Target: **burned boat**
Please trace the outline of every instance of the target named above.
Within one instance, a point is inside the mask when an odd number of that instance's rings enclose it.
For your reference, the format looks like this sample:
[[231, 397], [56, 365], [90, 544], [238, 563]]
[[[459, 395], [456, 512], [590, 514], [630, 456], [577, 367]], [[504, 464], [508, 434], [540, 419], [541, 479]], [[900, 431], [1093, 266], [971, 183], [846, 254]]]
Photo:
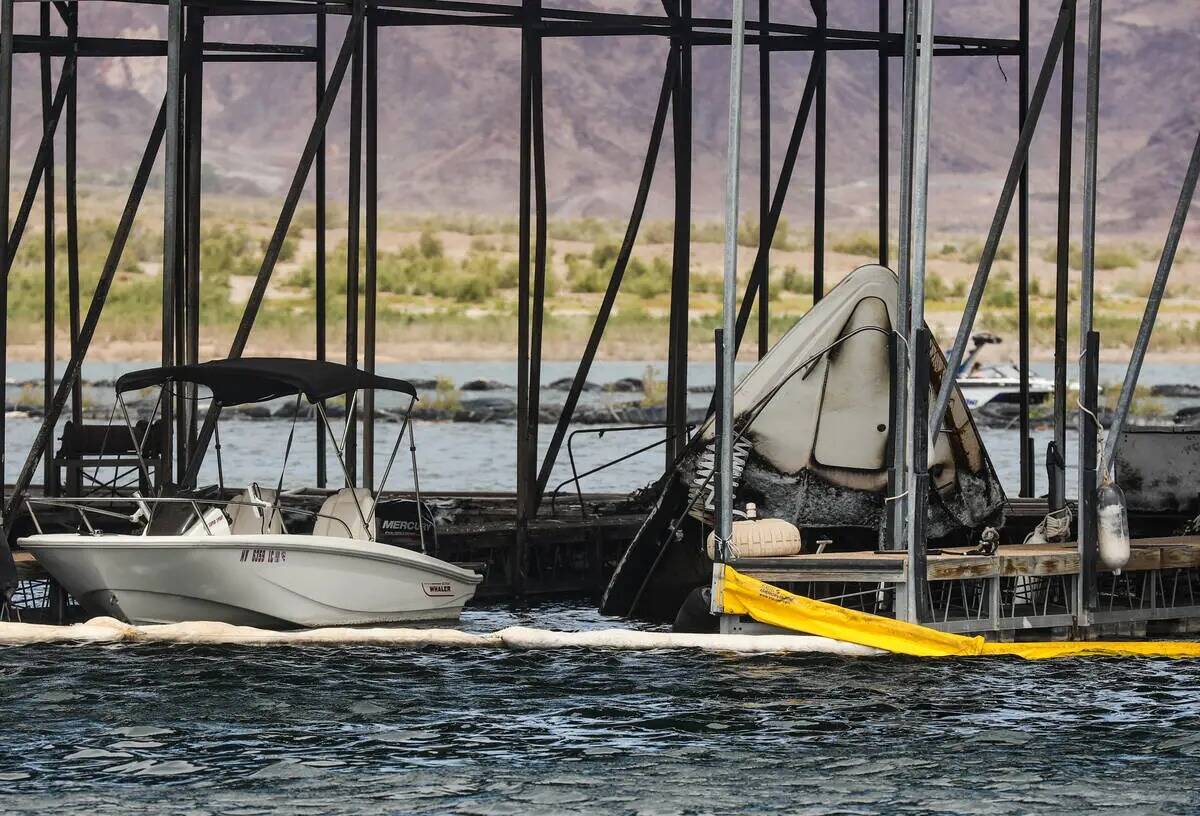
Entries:
[[[759, 516], [786, 520], [801, 529], [805, 549], [829, 552], [880, 547], [887, 500], [892, 390], [889, 344], [897, 317], [897, 279], [889, 269], [874, 264], [857, 269], [812, 308], [740, 382], [734, 393], [734, 512], [754, 503]], [[713, 523], [715, 492], [715, 421], [710, 418], [659, 485], [657, 502], [615, 570], [600, 607], [605, 614], [672, 620], [688, 592], [711, 579], [711, 562], [704, 551], [705, 538]], [[968, 542], [970, 530], [1002, 525], [1005, 496], [962, 395], [955, 390], [944, 425], [931, 446], [928, 533], [932, 545]], [[931, 346], [931, 404], [946, 370], [946, 361], [937, 346]]]

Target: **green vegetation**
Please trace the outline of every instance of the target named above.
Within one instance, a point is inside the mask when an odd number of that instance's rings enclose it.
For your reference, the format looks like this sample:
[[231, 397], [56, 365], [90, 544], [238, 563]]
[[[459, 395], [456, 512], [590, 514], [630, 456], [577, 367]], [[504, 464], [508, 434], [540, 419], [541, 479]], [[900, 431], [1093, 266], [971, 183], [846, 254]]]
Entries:
[[[516, 221], [485, 216], [384, 214], [376, 262], [380, 349], [433, 349], [428, 353], [490, 356], [510, 350], [515, 341], [518, 279]], [[549, 226], [545, 337], [547, 358], [577, 356], [610, 280], [626, 225], [617, 219], [554, 219]], [[254, 201], [209, 199], [201, 237], [202, 342], [209, 348], [226, 347], [263, 258], [276, 216]], [[673, 222], [661, 220], [644, 222], [625, 272], [616, 308], [606, 330], [601, 354], [646, 356], [665, 353], [672, 275]], [[112, 355], [157, 353], [162, 297], [162, 228], [150, 200], [122, 255], [94, 346], [110, 346]], [[251, 345], [269, 354], [312, 349], [315, 308], [314, 207], [302, 205], [281, 249], [274, 277], [256, 321]], [[1134, 242], [1101, 246], [1098, 267], [1126, 271], [1097, 277], [1101, 293], [1095, 320], [1107, 349], [1131, 344], [1151, 280], [1147, 263], [1160, 250], [1151, 244]], [[8, 277], [9, 333], [14, 355], [40, 356], [44, 289], [43, 242], [35, 212]], [[813, 292], [811, 238], [793, 236], [784, 221], [774, 237], [771, 277], [771, 336], [780, 336], [809, 308]], [[926, 285], [931, 320], [941, 333], [952, 330], [983, 244], [953, 236], [931, 240]], [[705, 353], [720, 310], [723, 224], [694, 222], [688, 305], [693, 345]], [[1193, 350], [1200, 346], [1200, 319], [1196, 319], [1194, 269], [1182, 252], [1153, 340], [1154, 352]], [[79, 235], [81, 288], [85, 307], [105, 262], [116, 227], [114, 209], [88, 197]], [[344, 209], [330, 204], [328, 246], [325, 260], [328, 332], [332, 348], [344, 334], [347, 252]], [[1011, 337], [1017, 324], [1013, 244], [1005, 243], [988, 286], [979, 326]], [[1030, 281], [1033, 343], [1044, 349], [1054, 342], [1052, 267], [1053, 247], [1041, 242]], [[871, 263], [878, 255], [878, 240], [871, 230], [828, 234], [827, 252]], [[65, 234], [56, 236], [56, 325], [63, 350], [68, 318]], [[740, 285], [746, 284], [759, 234], [758, 221], [751, 215], [740, 223]], [[843, 258], [825, 264], [830, 287], [854, 265]], [[653, 405], [657, 386], [651, 371], [642, 398]], [[359, 293], [366, 295], [365, 245], [360, 256]], [[113, 346], [114, 341], [143, 344], [139, 350]], [[1068, 297], [1078, 300], [1078, 283], [1071, 283]]]

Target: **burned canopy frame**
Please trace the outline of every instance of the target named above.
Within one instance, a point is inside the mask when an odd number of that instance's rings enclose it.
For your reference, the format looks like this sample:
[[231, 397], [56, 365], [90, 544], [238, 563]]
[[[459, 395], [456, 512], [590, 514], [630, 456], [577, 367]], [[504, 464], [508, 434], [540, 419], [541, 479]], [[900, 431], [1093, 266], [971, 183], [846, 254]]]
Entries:
[[[539, 469], [536, 459], [546, 255], [547, 209], [542, 77], [541, 41], [549, 37], [652, 37], [664, 42], [666, 101], [659, 107], [672, 113], [676, 226], [674, 239], [668, 397], [673, 425], [680, 430], [686, 422], [693, 83], [691, 58], [696, 47], [728, 47], [732, 25], [727, 17], [695, 17], [690, 0], [664, 0], [661, 14], [543, 6], [540, 1], [468, 2], [461, 0], [136, 0], [141, 5], [163, 7], [163, 36], [92, 37], [81, 27], [78, 0], [59, 0], [48, 31], [35, 16], [13, 13], [26, 2], [0, 1], [0, 185], [9, 188], [14, 55], [63, 58], [57, 87], [43, 108], [43, 130], [53, 140], [59, 118], [65, 119], [66, 231], [71, 354], [60, 383], [48, 394], [44, 419], [8, 498], [0, 547], [0, 589], [12, 585], [14, 569], [6, 548], [14, 512], [48, 450], [57, 423], [70, 400], [72, 417], [81, 418], [80, 373], [160, 149], [165, 145], [164, 258], [161, 364], [171, 366], [197, 363], [203, 315], [200, 306], [200, 174], [203, 70], [206, 63], [292, 62], [314, 70], [316, 107], [294, 173], [228, 355], [239, 358], [245, 350], [298, 203], [315, 168], [317, 276], [315, 331], [318, 358], [326, 357], [325, 140], [332, 106], [345, 93], [365, 102], [366, 145], [353, 153], [364, 164], [367, 192], [366, 293], [370, 299], [362, 318], [367, 339], [375, 335], [373, 255], [378, 141], [375, 137], [379, 48], [377, 28], [462, 26], [520, 30], [524, 59], [520, 82], [522, 301], [519, 317], [521, 389], [516, 431], [522, 451], [517, 472], [523, 524], [535, 516], [564, 436], [558, 427]], [[76, 61], [92, 57], [165, 58], [169, 83], [88, 308], [81, 308], [76, 205]], [[779, 59], [760, 74], [766, 99], [772, 82], [794, 82], [780, 55], [796, 51], [821, 52], [820, 64], [836, 64], [838, 51], [876, 52], [882, 62], [902, 56], [903, 34], [887, 31], [887, 0], [881, 0], [881, 26], [861, 31], [834, 27], [806, 1], [775, 5], [770, 20], [747, 20], [747, 44]], [[199, 428], [195, 392], [184, 389], [169, 408], [177, 421], [164, 423], [163, 450], [175, 460], [172, 479], [186, 486], [194, 477], [211, 442], [218, 411], [210, 410]], [[222, 18], [278, 15], [312, 19], [316, 44], [224, 43], [209, 39]], [[1013, 55], [1021, 45], [1012, 39], [942, 35], [935, 40], [937, 55]], [[744, 302], [751, 310], [759, 300], [759, 336], [768, 323], [766, 251], [756, 267]], [[0, 242], [0, 268], [6, 272], [18, 248], [23, 217], [13, 222], [6, 197], [0, 197], [0, 221], [13, 238]], [[606, 327], [610, 306], [598, 315], [571, 392], [581, 387]], [[666, 118], [657, 116], [638, 198], [648, 189]], [[769, 185], [770, 162], [764, 162], [760, 193], [770, 190], [773, 204], [786, 197], [791, 168]], [[49, 147], [29, 175], [34, 191], [48, 175]], [[345, 33], [335, 57], [326, 65], [326, 33]], [[768, 248], [778, 220], [763, 213], [761, 243]], [[322, 427], [318, 424], [318, 481], [324, 482]], [[761, 119], [769, 128], [774, 96], [763, 104]], [[628, 232], [636, 237], [642, 210], [637, 205]], [[359, 418], [369, 436], [375, 418], [368, 410]], [[880, 189], [880, 219], [886, 219], [887, 190]], [[370, 368], [375, 358], [368, 340], [363, 357]], [[620, 289], [621, 273], [614, 268], [612, 296]], [[365, 53], [360, 70], [350, 72], [351, 60]], [[357, 266], [345, 269], [349, 283], [358, 280]], [[570, 425], [572, 410], [563, 411], [560, 428]], [[369, 479], [374, 465], [363, 461], [363, 476]], [[738, 324], [743, 332], [749, 322], [749, 310]], [[0, 343], [6, 346], [7, 332], [0, 324]]]

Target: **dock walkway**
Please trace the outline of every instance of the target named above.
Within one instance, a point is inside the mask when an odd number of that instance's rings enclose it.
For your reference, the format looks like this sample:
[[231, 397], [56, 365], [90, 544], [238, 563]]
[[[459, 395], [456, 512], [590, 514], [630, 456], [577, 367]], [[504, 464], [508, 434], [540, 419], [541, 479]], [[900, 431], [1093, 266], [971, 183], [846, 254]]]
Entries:
[[[1120, 571], [1100, 569], [1096, 607], [1080, 615], [1079, 596], [1080, 559], [1075, 543], [1000, 546], [995, 554], [985, 556], [965, 547], [931, 551], [927, 558], [930, 601], [929, 620], [920, 621], [941, 631], [983, 634], [999, 638], [1131, 636], [1200, 631], [1200, 535], [1135, 539], [1128, 564]], [[899, 552], [860, 551], [735, 560], [731, 565], [741, 573], [810, 597], [877, 614], [890, 614], [905, 609], [904, 597], [909, 569], [907, 554]], [[739, 619], [723, 621], [726, 632], [764, 631], [759, 624]]]

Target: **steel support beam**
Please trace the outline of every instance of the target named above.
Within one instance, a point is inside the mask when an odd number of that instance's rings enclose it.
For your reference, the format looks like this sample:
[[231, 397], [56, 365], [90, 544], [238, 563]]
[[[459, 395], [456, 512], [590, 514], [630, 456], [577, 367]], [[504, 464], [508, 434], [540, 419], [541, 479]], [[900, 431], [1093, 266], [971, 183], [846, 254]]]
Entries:
[[[164, 181], [163, 261], [162, 282], [161, 365], [170, 366], [175, 363], [176, 301], [176, 287], [182, 268], [178, 236], [183, 226], [183, 199], [180, 181], [180, 173], [183, 162], [182, 120], [183, 116], [183, 0], [169, 0], [167, 22], [167, 55]], [[162, 406], [161, 469], [156, 472], [160, 489], [165, 483], [173, 481], [173, 422], [176, 407], [172, 399], [163, 399]]]
[[[378, 26], [372, 16], [368, 16], [366, 34], [366, 188], [365, 196], [366, 238], [364, 318], [364, 369], [374, 374], [376, 366], [378, 215]], [[374, 466], [375, 420], [375, 391], [369, 388], [364, 395], [362, 478], [363, 485], [373, 491], [375, 484]]]
[[[676, 63], [671, 101], [674, 166], [674, 219], [671, 297], [669, 321], [666, 421], [668, 438], [665, 447], [664, 472], [671, 470], [686, 447], [690, 274], [692, 161], [692, 50], [686, 36], [681, 36], [672, 42]], [[686, 25], [691, 15], [691, 0], [676, 0], [681, 25]]]
[[[201, 238], [203, 74], [204, 66], [202, 50], [205, 18], [201, 9], [190, 9], [187, 20], [187, 66], [185, 78], [185, 123], [186, 177], [185, 188], [187, 217], [185, 243], [186, 283], [185, 287], [183, 361], [189, 365], [199, 362], [201, 304]], [[186, 395], [186, 420], [182, 436], [185, 444], [181, 445], [189, 460], [196, 445], [198, 417], [198, 389], [189, 383], [183, 390]]]
[[[314, 228], [315, 236], [314, 283], [315, 356], [317, 360], [325, 360], [327, 356], [326, 231], [326, 138], [322, 128], [315, 156]], [[326, 37], [327, 17], [324, 4], [318, 4], [315, 25], [316, 55], [315, 66], [315, 115], [319, 115], [325, 98], [326, 68]], [[316, 476], [318, 488], [325, 488], [327, 483], [327, 459], [326, 428], [319, 416], [313, 416], [316, 429]]]
[[[1054, 483], [1048, 491], [1054, 502], [1050, 510], [1057, 510], [1065, 505], [1065, 461], [1062, 456], [1066, 443], [1068, 353], [1067, 348], [1070, 260], [1072, 153], [1073, 142], [1074, 72], [1076, 1], [1069, 0], [1071, 18], [1062, 49], [1060, 75], [1061, 95], [1060, 112], [1057, 227], [1056, 250], [1054, 373], [1054, 393], [1053, 408], [1056, 460], [1050, 464], [1054, 467]], [[1025, 436], [1022, 440], [1022, 472], [1024, 468]], [[1027, 384], [1027, 363], [1021, 380]]]
[[[54, 174], [54, 138], [47, 140], [42, 182], [44, 223], [43, 228], [44, 281], [43, 294], [43, 412], [48, 411], [53, 398], [55, 354], [56, 260], [56, 208]], [[40, 82], [43, 130], [53, 133], [57, 129], [58, 115], [52, 113], [51, 70], [51, 56], [43, 54], [40, 58]], [[43, 489], [47, 494], [54, 495], [56, 480], [52, 451], [47, 450], [43, 458]], [[51, 8], [47, 3], [39, 6], [39, 27], [43, 36], [49, 36], [51, 29]], [[48, 127], [53, 114], [55, 128]], [[60, 81], [60, 85], [66, 87], [66, 83]]]
[[877, 99], [879, 120], [878, 125], [877, 159], [878, 165], [878, 217], [879, 265], [889, 267], [889, 195], [890, 169], [889, 165], [890, 139], [889, 129], [890, 125], [890, 59], [887, 48], [890, 19], [889, 0], [878, 0], [879, 30], [878, 81]]
[[899, 178], [898, 247], [897, 269], [898, 285], [895, 335], [905, 346], [896, 354], [891, 386], [893, 393], [890, 437], [892, 454], [889, 477], [887, 525], [884, 546], [898, 551], [907, 549], [907, 498], [910, 487], [909, 478], [910, 393], [914, 390], [911, 382], [912, 372], [909, 366], [912, 321], [911, 262], [913, 160], [917, 51], [917, 0], [903, 0], [903, 25], [905, 42], [902, 83], [900, 165]]
[[[363, 32], [359, 30], [356, 34], [352, 61], [351, 82], [347, 208], [347, 236], [345, 358], [347, 365], [357, 368], [359, 353], [358, 336], [359, 324], [360, 243], [362, 182], [363, 90], [364, 68]], [[345, 446], [343, 450], [348, 488], [358, 484], [358, 401], [355, 395], [347, 395]], [[365, 0], [355, 0], [360, 7]]]
[[827, 97], [828, 55], [827, 42], [828, 17], [826, 0], [810, 0], [817, 19], [819, 32], [817, 46], [813, 56], [814, 63], [820, 62], [820, 77], [815, 100], [814, 167], [813, 238], [813, 300], [814, 304], [823, 298], [825, 291], [826, 198], [827, 194], [826, 168], [827, 160]]
[[[926, 521], [929, 478], [928, 451], [930, 433], [939, 434], [942, 426], [928, 424], [928, 396], [930, 388], [930, 338], [924, 317], [925, 284], [933, 57], [932, 48], [935, 8], [934, 0], [919, 0], [918, 22], [921, 46], [917, 61], [913, 124], [912, 185], [910, 194], [912, 199], [911, 270], [911, 316], [909, 349], [912, 390], [908, 398], [911, 406], [909, 431], [910, 461], [908, 476], [907, 550], [910, 571], [906, 595], [909, 605], [907, 620], [919, 623], [926, 621], [929, 613], [926, 562]], [[943, 377], [944, 382], [954, 380], [954, 369], [948, 368]]]
[[761, 360], [769, 351], [770, 273], [770, 246], [767, 236], [766, 220], [771, 200], [771, 104], [769, 0], [759, 0], [760, 27], [765, 36], [760, 39], [758, 47], [759, 59], [759, 120], [760, 124], [759, 213], [759, 252], [764, 258], [763, 263], [752, 270], [759, 277], [758, 320], [758, 356]]
[[1059, 13], [1032, 96], [1026, 120], [1020, 134], [966, 303], [955, 340], [947, 359], [947, 376], [943, 378], [930, 419], [930, 428], [939, 430], [945, 417], [950, 399], [956, 387], [955, 373], [961, 365], [967, 343], [970, 339], [988, 278], [1019, 181], [1057, 62], [1072, 19], [1071, 8], [1073, 0], [1063, 0]]
[[[70, 353], [72, 358], [78, 353], [80, 330], [80, 273], [78, 207], [78, 125], [77, 104], [78, 92], [77, 71], [72, 69], [67, 76], [67, 66], [64, 62], [64, 80], [67, 84], [64, 169], [68, 288], [68, 313], [70, 340]], [[71, 66], [77, 65], [77, 56], [74, 46], [78, 36], [78, 4], [58, 6], [66, 21], [68, 37], [74, 47], [67, 59]], [[77, 377], [71, 388], [71, 421], [77, 426], [83, 422], [82, 382]], [[68, 495], [80, 495], [82, 488], [80, 467], [72, 467], [68, 469], [67, 489]]]
[[[1020, 175], [1018, 194], [1018, 253], [1017, 257], [1018, 297], [1018, 353], [1019, 385], [1020, 484], [1019, 495], [1027, 497], [1035, 495], [1034, 463], [1030, 453], [1030, 404], [1029, 389], [1030, 367], [1030, 253], [1029, 230], [1029, 161], [1027, 156]], [[1019, 0], [1018, 21], [1020, 49], [1018, 60], [1018, 135], [1024, 126], [1029, 102], [1029, 0]]]

